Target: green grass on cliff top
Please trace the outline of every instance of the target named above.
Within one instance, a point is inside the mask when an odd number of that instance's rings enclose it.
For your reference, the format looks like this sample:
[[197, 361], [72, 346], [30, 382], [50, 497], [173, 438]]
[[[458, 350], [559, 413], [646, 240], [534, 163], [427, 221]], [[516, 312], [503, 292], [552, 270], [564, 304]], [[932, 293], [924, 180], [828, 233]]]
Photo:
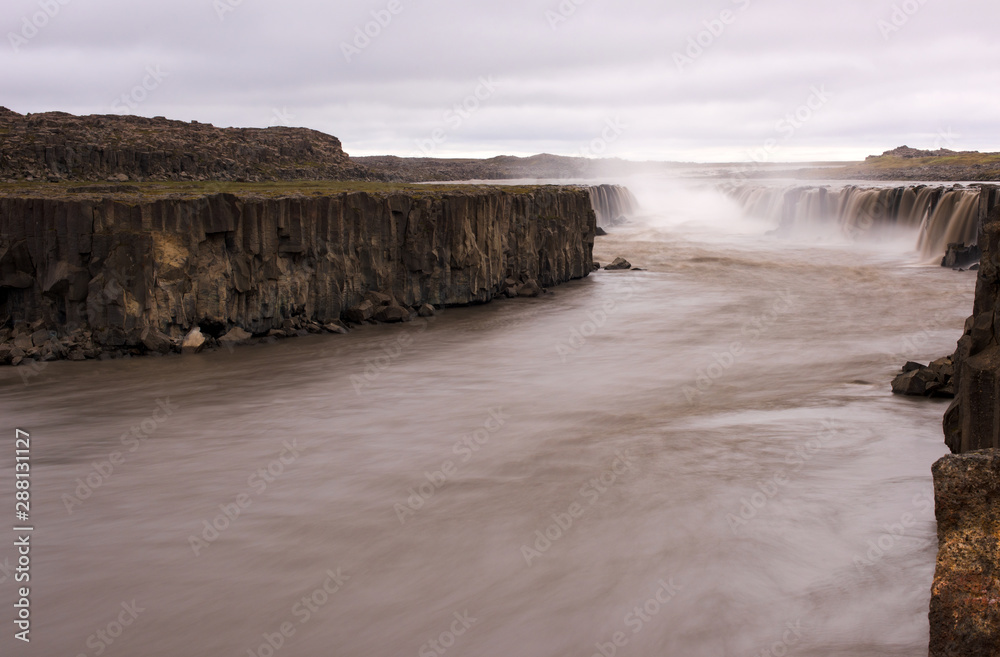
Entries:
[[890, 156], [881, 156], [845, 168], [852, 168], [862, 170], [898, 170], [912, 169], [931, 166], [984, 167], [1000, 167], [1000, 153], [957, 153], [953, 155], [938, 156], [915, 158], [905, 158]]
[[553, 190], [564, 186], [547, 185], [426, 184], [366, 182], [312, 181], [238, 182], [136, 182], [120, 183], [103, 181], [87, 182], [22, 182], [0, 183], [0, 196], [28, 196], [50, 198], [94, 197], [132, 199], [167, 198], [195, 198], [213, 194], [225, 193], [248, 197], [283, 198], [300, 196], [315, 197], [330, 196], [353, 192], [365, 192], [378, 195], [400, 193], [418, 196], [476, 192], [499, 190], [515, 194], [531, 193], [543, 189]]

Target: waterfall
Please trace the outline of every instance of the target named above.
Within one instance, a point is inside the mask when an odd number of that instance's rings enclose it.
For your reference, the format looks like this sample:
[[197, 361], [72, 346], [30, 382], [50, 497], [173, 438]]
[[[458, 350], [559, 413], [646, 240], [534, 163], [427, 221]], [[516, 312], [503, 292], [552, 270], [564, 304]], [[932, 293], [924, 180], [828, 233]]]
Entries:
[[925, 258], [942, 257], [951, 243], [977, 244], [980, 220], [992, 206], [998, 203], [998, 189], [992, 186], [962, 187], [918, 186], [873, 188], [850, 185], [841, 188], [823, 187], [797, 187], [785, 188], [748, 185], [726, 185], [721, 189], [741, 206], [747, 215], [772, 221], [777, 227], [776, 232], [788, 234], [803, 230], [835, 227], [854, 240], [875, 230], [895, 227], [917, 231], [917, 248]]
[[589, 187], [592, 203], [597, 219], [597, 225], [601, 228], [622, 224], [638, 211], [638, 203], [635, 197], [629, 189], [623, 186], [606, 184]]

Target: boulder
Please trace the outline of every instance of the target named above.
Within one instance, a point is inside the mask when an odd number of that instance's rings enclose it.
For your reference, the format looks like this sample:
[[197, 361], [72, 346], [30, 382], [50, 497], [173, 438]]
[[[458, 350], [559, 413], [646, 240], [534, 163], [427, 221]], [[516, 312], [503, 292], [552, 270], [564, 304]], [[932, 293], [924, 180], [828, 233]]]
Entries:
[[531, 280], [521, 285], [517, 292], [518, 296], [526, 298], [531, 298], [540, 296], [542, 293], [542, 289], [535, 280]]
[[235, 327], [218, 339], [221, 345], [228, 346], [233, 346], [245, 344], [253, 338], [252, 334], [239, 327]]
[[394, 305], [394, 300], [392, 296], [382, 293], [374, 291], [370, 291], [365, 295], [366, 300], [372, 303], [376, 308]]
[[32, 337], [28, 335], [21, 334], [16, 337], [13, 342], [14, 346], [20, 349], [25, 351], [32, 348], [34, 346]]
[[968, 246], [963, 243], [952, 243], [948, 245], [946, 253], [941, 264], [943, 267], [947, 267], [955, 269], [962, 268], [978, 263], [982, 255], [979, 245], [970, 245]]
[[322, 326], [327, 332], [337, 334], [345, 334], [349, 333], [348, 328], [341, 323], [337, 322], [332, 322]]
[[376, 309], [374, 304], [370, 300], [366, 300], [360, 304], [345, 311], [344, 316], [347, 321], [359, 324], [372, 318]]
[[51, 339], [52, 335], [49, 330], [40, 329], [31, 334], [31, 339], [33, 346], [40, 347]]
[[628, 270], [632, 268], [632, 265], [625, 259], [621, 257], [617, 257], [613, 262], [613, 263], [605, 267], [605, 270], [610, 271], [615, 271]]
[[428, 304], [424, 304], [419, 307], [418, 311], [418, 315], [423, 318], [428, 318], [436, 316], [436, 310], [432, 305]]
[[602, 227], [598, 226], [595, 231], [595, 236], [605, 236], [608, 234], [606, 230]]
[[173, 346], [172, 340], [169, 337], [153, 327], [146, 327], [141, 334], [141, 341], [143, 345], [149, 352], [160, 353], [166, 353], [170, 352]]
[[181, 349], [183, 354], [191, 354], [200, 352], [205, 346], [206, 342], [206, 338], [199, 327], [195, 327], [186, 335], [182, 342]]
[[929, 612], [931, 657], [997, 657], [1000, 653], [1000, 523], [1000, 450], [985, 450], [961, 455], [946, 456], [933, 465], [938, 542], [939, 547]]
[[394, 304], [380, 308], [376, 313], [374, 317], [378, 322], [395, 323], [406, 321], [410, 318], [410, 310]]

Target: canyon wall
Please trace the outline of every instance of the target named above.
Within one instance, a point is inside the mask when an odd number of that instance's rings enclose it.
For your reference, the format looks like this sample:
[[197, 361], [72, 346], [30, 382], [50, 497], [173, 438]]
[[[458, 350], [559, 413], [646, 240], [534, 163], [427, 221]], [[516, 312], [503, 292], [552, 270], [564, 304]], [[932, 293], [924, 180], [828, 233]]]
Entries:
[[1000, 207], [993, 206], [980, 226], [978, 240], [982, 253], [973, 311], [954, 356], [956, 398], [946, 413], [943, 423], [946, 443], [954, 454], [941, 459], [933, 467], [939, 547], [930, 608], [930, 656], [1000, 657], [1000, 314]]
[[[0, 193], [0, 323], [0, 343], [21, 333], [21, 353], [50, 346], [57, 356], [66, 354], [39, 333], [34, 344], [22, 334], [47, 332], [67, 350], [89, 357], [99, 348], [141, 348], [150, 331], [176, 341], [196, 325], [215, 337], [236, 326], [257, 336], [289, 325], [336, 322], [360, 306], [363, 320], [369, 317], [365, 301], [404, 309], [406, 313], [423, 304], [446, 306], [485, 302], [524, 285], [548, 286], [589, 275], [596, 221], [587, 188], [554, 187], [505, 188], [456, 186], [443, 191], [431, 188], [268, 197], [255, 193], [157, 196], [141, 192], [99, 193], [84, 191]], [[66, 345], [66, 333], [85, 331], [86, 345]]]

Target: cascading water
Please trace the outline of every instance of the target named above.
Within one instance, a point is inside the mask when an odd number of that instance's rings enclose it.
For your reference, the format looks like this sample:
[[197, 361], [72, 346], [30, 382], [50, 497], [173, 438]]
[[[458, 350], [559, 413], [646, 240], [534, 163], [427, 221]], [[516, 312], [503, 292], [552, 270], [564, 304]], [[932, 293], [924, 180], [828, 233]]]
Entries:
[[[930, 259], [942, 256], [951, 243], [976, 244], [980, 214], [996, 203], [996, 190], [992, 188], [938, 187], [924, 186], [875, 188], [848, 186], [839, 189], [828, 187], [803, 187], [783, 188], [748, 185], [735, 185], [724, 188], [725, 192], [737, 201], [747, 215], [775, 222], [778, 232], [786, 234], [835, 226], [845, 235], [855, 238], [873, 229], [895, 228], [910, 229], [918, 231], [917, 248], [923, 257]], [[980, 202], [985, 193], [986, 203]]]
[[618, 185], [601, 185], [589, 187], [592, 201], [597, 218], [597, 225], [601, 227], [613, 226], [623, 223], [636, 212], [638, 205], [636, 198], [628, 188]]

